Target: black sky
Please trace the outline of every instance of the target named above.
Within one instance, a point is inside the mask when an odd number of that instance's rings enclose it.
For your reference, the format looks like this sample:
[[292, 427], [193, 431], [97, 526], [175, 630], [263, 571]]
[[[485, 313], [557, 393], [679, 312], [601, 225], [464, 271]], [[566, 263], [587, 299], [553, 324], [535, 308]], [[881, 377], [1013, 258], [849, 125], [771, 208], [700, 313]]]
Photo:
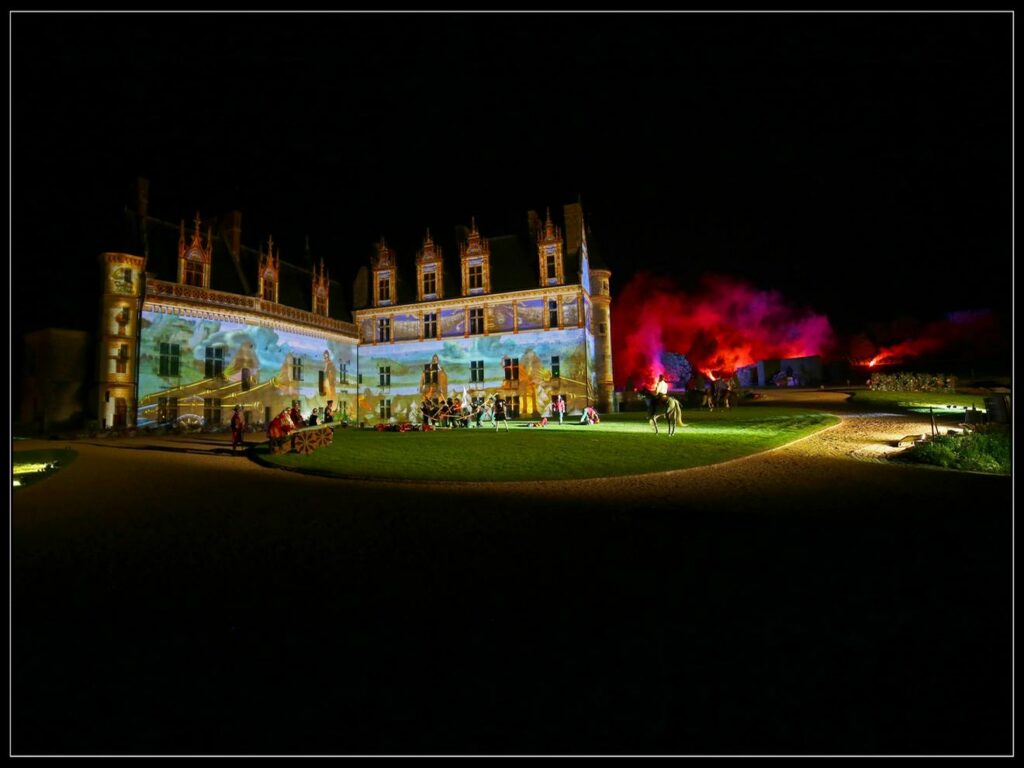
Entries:
[[1008, 317], [1012, 300], [1012, 16], [1008, 13], [544, 13], [126, 14], [17, 12], [11, 15], [12, 332], [53, 325], [93, 330], [98, 309], [98, 253], [111, 248], [136, 176], [150, 178], [150, 214], [169, 220], [243, 211], [243, 240], [253, 247], [272, 233], [286, 260], [299, 258], [306, 234], [335, 277], [354, 275], [381, 234], [408, 260], [428, 227], [445, 241], [474, 214], [485, 235], [505, 234], [522, 225], [526, 211], [582, 200], [593, 237], [620, 288], [639, 267], [674, 276], [686, 288], [706, 270], [729, 273], [827, 315], [841, 333], [908, 315], [927, 321], [953, 310], [991, 308]]

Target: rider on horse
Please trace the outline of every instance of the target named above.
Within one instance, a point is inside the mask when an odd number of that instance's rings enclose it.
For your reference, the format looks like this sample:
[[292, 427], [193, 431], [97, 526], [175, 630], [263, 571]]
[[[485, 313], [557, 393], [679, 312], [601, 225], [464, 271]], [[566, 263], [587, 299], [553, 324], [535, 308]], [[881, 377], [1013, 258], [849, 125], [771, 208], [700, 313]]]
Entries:
[[668, 388], [668, 384], [663, 374], [659, 374], [658, 380], [654, 388], [653, 397], [647, 398], [648, 419], [653, 419], [658, 403], [667, 407]]

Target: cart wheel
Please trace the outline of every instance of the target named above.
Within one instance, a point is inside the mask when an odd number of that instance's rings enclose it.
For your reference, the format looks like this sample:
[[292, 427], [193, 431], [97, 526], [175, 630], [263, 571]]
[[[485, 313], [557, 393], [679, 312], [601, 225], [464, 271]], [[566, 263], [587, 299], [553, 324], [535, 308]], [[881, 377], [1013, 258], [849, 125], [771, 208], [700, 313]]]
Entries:
[[330, 428], [325, 428], [323, 432], [324, 434], [324, 444], [329, 445], [333, 443], [334, 430]]
[[309, 433], [301, 433], [294, 436], [294, 447], [296, 452], [307, 455], [313, 451], [314, 447], [312, 446]]
[[321, 430], [314, 430], [309, 435], [310, 452], [323, 447], [324, 443], [323, 435]]

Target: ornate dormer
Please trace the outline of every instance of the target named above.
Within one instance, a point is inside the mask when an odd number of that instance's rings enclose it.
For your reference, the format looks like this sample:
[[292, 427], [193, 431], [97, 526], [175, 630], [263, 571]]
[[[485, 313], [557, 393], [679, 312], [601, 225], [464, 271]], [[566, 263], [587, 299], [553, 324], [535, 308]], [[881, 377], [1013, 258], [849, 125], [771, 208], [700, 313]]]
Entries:
[[208, 227], [206, 246], [203, 245], [200, 233], [200, 219], [198, 211], [195, 220], [195, 229], [190, 243], [186, 246], [184, 220], [181, 221], [179, 243], [178, 270], [178, 283], [205, 288], [209, 288], [212, 250], [212, 227]]
[[370, 261], [373, 274], [373, 307], [388, 306], [396, 304], [396, 261], [395, 252], [387, 246], [383, 236], [377, 246], [377, 255]]
[[471, 227], [467, 242], [460, 244], [460, 253], [462, 284], [462, 296], [490, 293], [490, 257], [489, 242], [481, 236], [476, 226], [474, 217], [471, 221]]
[[268, 237], [268, 253], [265, 257], [261, 250], [259, 256], [258, 293], [261, 300], [278, 303], [280, 264], [279, 248], [275, 259], [272, 237]]
[[312, 288], [313, 305], [312, 310], [315, 315], [319, 315], [325, 317], [329, 317], [329, 276], [325, 269], [323, 260], [321, 257], [319, 272], [314, 264]]
[[544, 227], [538, 235], [538, 241], [537, 245], [539, 258], [540, 286], [560, 285], [564, 283], [562, 234], [559, 228], [553, 224], [550, 215], [550, 209], [547, 209]]
[[442, 249], [433, 242], [428, 228], [421, 250], [416, 255], [417, 283], [417, 301], [421, 302], [439, 299], [443, 299], [443, 274]]

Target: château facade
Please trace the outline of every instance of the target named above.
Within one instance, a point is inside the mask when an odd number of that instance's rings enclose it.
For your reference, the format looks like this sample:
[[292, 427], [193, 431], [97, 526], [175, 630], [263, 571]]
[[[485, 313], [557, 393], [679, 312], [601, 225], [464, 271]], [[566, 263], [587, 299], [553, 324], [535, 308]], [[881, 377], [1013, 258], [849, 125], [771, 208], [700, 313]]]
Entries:
[[282, 409], [297, 403], [303, 415], [333, 399], [342, 419], [365, 424], [418, 420], [423, 398], [506, 396], [516, 417], [548, 415], [554, 395], [564, 395], [571, 412], [592, 404], [606, 411], [612, 402], [610, 271], [592, 266], [580, 204], [564, 206], [566, 235], [548, 212], [544, 220], [529, 212], [529, 235], [484, 236], [475, 222], [456, 230], [457, 260], [446, 256], [427, 230], [417, 254], [400, 255], [382, 238], [353, 282], [351, 321], [330, 316], [344, 306], [344, 289], [308, 251], [301, 260], [284, 258], [270, 236], [256, 251], [241, 246], [241, 215], [237, 212], [213, 222], [178, 223], [176, 247], [170, 245], [171, 224], [148, 217], [145, 181], [140, 179], [138, 211], [129, 212], [136, 252], [109, 251], [100, 255], [104, 280], [98, 350], [98, 419], [100, 428], [127, 428], [186, 422], [211, 426], [226, 425], [236, 404], [250, 425], [265, 424]]

